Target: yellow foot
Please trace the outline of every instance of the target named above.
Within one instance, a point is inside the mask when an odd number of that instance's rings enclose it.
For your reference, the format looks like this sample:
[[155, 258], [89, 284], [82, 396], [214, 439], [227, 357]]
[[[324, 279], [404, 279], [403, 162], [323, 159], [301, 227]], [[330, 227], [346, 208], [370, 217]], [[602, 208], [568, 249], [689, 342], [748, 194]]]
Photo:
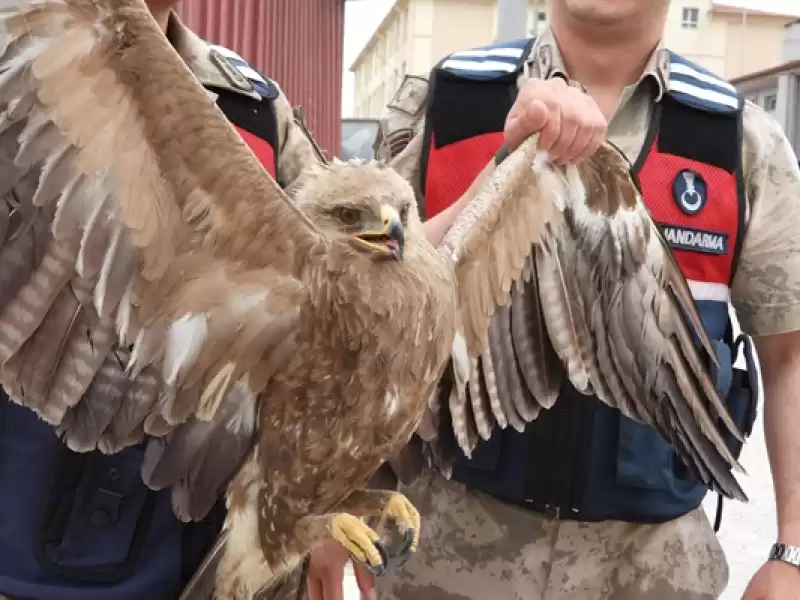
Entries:
[[385, 570], [388, 557], [378, 534], [360, 519], [347, 513], [343, 513], [333, 516], [331, 523], [331, 536], [345, 546], [352, 556], [366, 565], [370, 571], [376, 574], [380, 574]]
[[388, 501], [383, 508], [381, 519], [381, 525], [384, 525], [387, 518], [393, 519], [401, 533], [409, 533], [411, 536], [411, 542], [408, 549], [412, 552], [417, 551], [419, 541], [421, 522], [421, 518], [419, 513], [412, 503], [402, 494], [398, 493], [393, 493]]

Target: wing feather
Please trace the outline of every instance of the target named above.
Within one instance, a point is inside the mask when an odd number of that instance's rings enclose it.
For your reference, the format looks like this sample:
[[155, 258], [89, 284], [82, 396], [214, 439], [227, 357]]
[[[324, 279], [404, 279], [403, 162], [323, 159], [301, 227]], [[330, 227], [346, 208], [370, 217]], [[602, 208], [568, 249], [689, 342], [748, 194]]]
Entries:
[[[256, 399], [293, 351], [295, 329], [307, 294], [298, 276], [305, 260], [326, 241], [271, 177], [166, 40], [142, 0], [27, 0], [0, 19], [10, 39], [0, 58], [0, 173], [4, 192], [0, 207], [0, 381], [14, 400], [37, 411], [75, 451], [117, 452], [149, 435], [162, 436], [161, 455], [151, 450], [148, 466], [152, 485], [173, 486], [173, 504], [182, 517], [199, 518], [229, 479], [252, 441]], [[218, 454], [207, 451], [213, 435], [223, 444]]]
[[[596, 396], [629, 417], [652, 426], [673, 444], [691, 472], [711, 488], [733, 498], [747, 499], [729, 468], [743, 470], [725, 444], [718, 422], [740, 437], [725, 404], [714, 385], [715, 352], [695, 306], [689, 287], [643, 204], [623, 155], [606, 145], [588, 162], [578, 167], [558, 168], [545, 164], [537, 153], [535, 135], [505, 160], [457, 218], [438, 249], [456, 267], [462, 331], [469, 357], [469, 386], [452, 385], [448, 404], [459, 447], [469, 456], [478, 439], [467, 432], [478, 431], [485, 437], [483, 415], [465, 410], [464, 394], [481, 394], [482, 370], [490, 387], [511, 399], [499, 398], [491, 404], [497, 424], [529, 422], [556, 400], [564, 372], [576, 389]], [[428, 454], [441, 457], [436, 438], [425, 440], [432, 448]], [[433, 403], [431, 413], [440, 414], [443, 408]], [[489, 351], [491, 364], [483, 360]], [[439, 415], [437, 423], [449, 421]], [[523, 382], [525, 394], [518, 393]]]

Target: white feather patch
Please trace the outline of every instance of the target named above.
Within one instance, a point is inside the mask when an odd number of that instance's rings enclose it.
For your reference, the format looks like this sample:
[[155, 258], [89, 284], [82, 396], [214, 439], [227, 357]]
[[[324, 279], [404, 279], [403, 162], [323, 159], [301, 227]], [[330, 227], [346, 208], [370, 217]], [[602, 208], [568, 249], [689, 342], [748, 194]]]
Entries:
[[134, 281], [135, 280], [131, 279], [121, 300], [118, 309], [116, 317], [116, 325], [120, 343], [127, 346], [129, 337], [132, 312], [132, 297]]
[[171, 325], [168, 330], [165, 351], [163, 374], [167, 385], [174, 385], [182, 369], [194, 363], [199, 357], [208, 335], [207, 315], [203, 313], [194, 315], [185, 315]]
[[453, 340], [451, 353], [456, 387], [460, 390], [464, 389], [470, 377], [470, 359], [464, 336], [458, 331]]
[[534, 156], [532, 164], [533, 171], [536, 173], [541, 173], [547, 165], [549, 161], [549, 156], [547, 151], [543, 150], [538, 150]]

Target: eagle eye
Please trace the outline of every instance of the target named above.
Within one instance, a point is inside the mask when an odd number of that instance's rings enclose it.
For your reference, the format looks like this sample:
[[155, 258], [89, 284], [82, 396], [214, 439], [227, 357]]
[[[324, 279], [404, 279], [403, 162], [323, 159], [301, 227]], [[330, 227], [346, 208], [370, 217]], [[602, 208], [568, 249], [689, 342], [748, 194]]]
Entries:
[[346, 226], [352, 226], [358, 224], [361, 219], [360, 211], [352, 208], [340, 207], [334, 211], [334, 216]]

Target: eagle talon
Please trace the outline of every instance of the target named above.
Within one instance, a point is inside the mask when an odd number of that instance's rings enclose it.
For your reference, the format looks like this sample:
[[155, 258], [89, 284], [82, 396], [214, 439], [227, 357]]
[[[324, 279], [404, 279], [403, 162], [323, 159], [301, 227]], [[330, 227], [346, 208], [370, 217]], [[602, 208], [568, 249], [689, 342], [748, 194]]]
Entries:
[[391, 559], [392, 565], [401, 568], [406, 565], [415, 551], [414, 545], [415, 539], [415, 531], [413, 528], [409, 528], [405, 533], [404, 538], [404, 542], [401, 548]]
[[342, 544], [349, 552], [353, 558], [365, 564], [368, 569], [385, 569], [387, 554], [378, 534], [360, 519], [350, 514], [343, 513], [333, 516], [331, 524], [331, 536]]
[[370, 574], [376, 577], [383, 575], [386, 572], [390, 559], [388, 552], [384, 543], [382, 540], [377, 540], [373, 542], [381, 557], [381, 563], [378, 565], [372, 565], [368, 563], [365, 563], [366, 568]]
[[384, 507], [382, 513], [382, 521], [389, 519], [393, 519], [400, 532], [404, 535], [405, 540], [410, 539], [410, 543], [405, 544], [402, 552], [398, 555], [416, 551], [419, 541], [419, 533], [421, 525], [421, 518], [419, 513], [412, 503], [401, 493], [394, 493]]

